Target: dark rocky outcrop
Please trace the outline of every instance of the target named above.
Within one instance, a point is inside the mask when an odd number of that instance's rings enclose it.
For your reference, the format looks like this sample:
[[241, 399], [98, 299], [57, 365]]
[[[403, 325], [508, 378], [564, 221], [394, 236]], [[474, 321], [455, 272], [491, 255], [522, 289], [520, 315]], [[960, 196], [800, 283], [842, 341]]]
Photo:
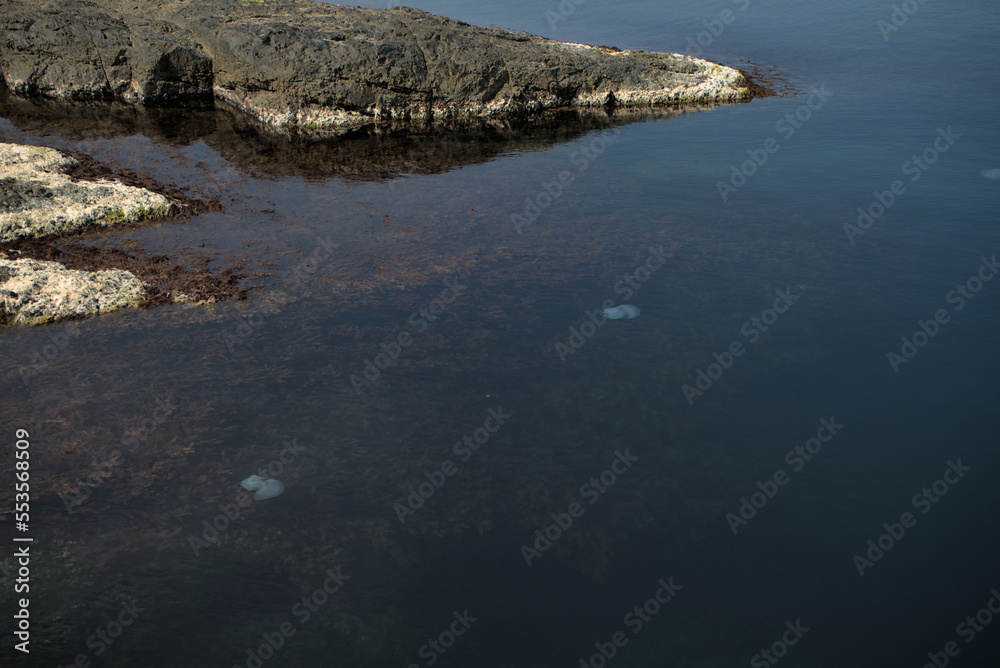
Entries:
[[14, 93], [80, 100], [121, 100], [146, 104], [180, 101], [192, 97], [210, 97], [212, 93], [212, 60], [194, 43], [183, 39], [175, 25], [130, 14], [86, 0], [57, 0], [43, 3], [6, 1], [0, 6], [0, 67], [7, 85]]
[[329, 5], [307, 0], [248, 2], [244, 0], [51, 0], [44, 2], [5, 0], [0, 6], [0, 67], [8, 87], [16, 93], [80, 100], [119, 100], [150, 105], [212, 96], [240, 108], [268, 126], [336, 132], [376, 122], [451, 119], [532, 113], [558, 107], [646, 106], [742, 101], [753, 95], [745, 76], [730, 68], [685, 56], [573, 44], [474, 26], [408, 8], [381, 10]]

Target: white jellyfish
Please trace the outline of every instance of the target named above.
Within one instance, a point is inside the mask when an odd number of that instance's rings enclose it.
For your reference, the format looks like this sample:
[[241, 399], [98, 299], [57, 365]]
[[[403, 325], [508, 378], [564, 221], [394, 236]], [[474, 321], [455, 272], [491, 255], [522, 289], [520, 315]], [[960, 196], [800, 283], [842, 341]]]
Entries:
[[640, 315], [640, 309], [632, 305], [623, 304], [621, 305], [605, 309], [604, 309], [603, 313], [606, 318], [611, 319], [629, 319], [637, 317]]
[[254, 499], [259, 501], [272, 498], [282, 494], [285, 488], [284, 484], [280, 481], [275, 479], [265, 479], [258, 475], [253, 475], [243, 480], [240, 484], [243, 488], [249, 491], [255, 491]]

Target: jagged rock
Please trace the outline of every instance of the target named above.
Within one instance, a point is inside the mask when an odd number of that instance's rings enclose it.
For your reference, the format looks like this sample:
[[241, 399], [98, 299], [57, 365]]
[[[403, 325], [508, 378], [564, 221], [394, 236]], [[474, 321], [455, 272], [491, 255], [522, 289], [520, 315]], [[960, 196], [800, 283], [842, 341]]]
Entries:
[[6, 84], [17, 93], [81, 99], [120, 99], [150, 104], [209, 94], [240, 108], [269, 126], [313, 130], [340, 130], [379, 121], [421, 121], [531, 113], [557, 107], [641, 106], [742, 101], [752, 96], [745, 77], [734, 69], [686, 56], [565, 43], [526, 34], [481, 28], [409, 8], [382, 10], [322, 4], [308, 0], [205, 0], [195, 3], [179, 0], [54, 0], [40, 5], [24, 0], [5, 0], [0, 6], [0, 59]]

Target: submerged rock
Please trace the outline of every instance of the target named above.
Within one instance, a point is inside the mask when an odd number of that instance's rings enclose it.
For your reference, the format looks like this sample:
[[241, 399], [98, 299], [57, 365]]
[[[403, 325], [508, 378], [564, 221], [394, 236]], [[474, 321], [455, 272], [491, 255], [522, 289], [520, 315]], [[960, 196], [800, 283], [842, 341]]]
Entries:
[[39, 324], [66, 317], [93, 315], [123, 308], [137, 306], [145, 291], [145, 285], [130, 272], [119, 270], [108, 270], [93, 272], [68, 269], [56, 262], [40, 261], [26, 258], [10, 260], [0, 257], [0, 324]]
[[149, 104], [213, 96], [249, 113], [267, 126], [326, 131], [357, 127], [377, 121], [429, 121], [530, 113], [557, 107], [647, 106], [741, 101], [751, 98], [750, 83], [737, 70], [692, 57], [561, 42], [527, 34], [482, 28], [410, 8], [370, 9], [324, 4], [310, 0], [247, 2], [240, 0], [206, 0], [196, 3], [179, 0], [54, 0], [41, 4], [26, 0], [6, 0], [0, 7], [0, 57], [7, 86], [16, 93], [75, 99], [116, 99]]
[[170, 202], [166, 197], [148, 190], [111, 181], [75, 181], [63, 171], [75, 163], [75, 159], [50, 148], [12, 144], [0, 144], [0, 244], [26, 238], [34, 238], [76, 230], [92, 223], [108, 225], [166, 214], [170, 209]]

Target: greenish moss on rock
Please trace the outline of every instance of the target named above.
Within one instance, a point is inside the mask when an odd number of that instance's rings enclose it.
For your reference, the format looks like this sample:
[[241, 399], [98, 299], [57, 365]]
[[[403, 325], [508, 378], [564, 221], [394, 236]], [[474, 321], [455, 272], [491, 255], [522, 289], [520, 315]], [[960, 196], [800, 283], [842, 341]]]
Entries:
[[76, 163], [75, 159], [51, 148], [0, 143], [0, 244], [27, 238], [36, 238], [74, 231], [93, 223], [104, 225], [140, 220], [169, 212], [171, 204], [165, 196], [148, 190], [111, 181], [75, 181], [63, 171]]

